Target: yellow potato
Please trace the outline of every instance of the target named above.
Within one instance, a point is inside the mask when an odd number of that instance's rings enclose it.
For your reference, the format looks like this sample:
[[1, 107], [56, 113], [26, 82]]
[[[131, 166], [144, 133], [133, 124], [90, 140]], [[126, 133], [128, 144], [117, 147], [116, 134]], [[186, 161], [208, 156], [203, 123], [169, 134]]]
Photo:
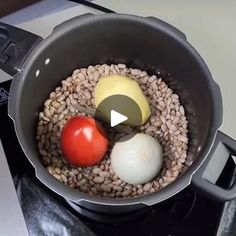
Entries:
[[[117, 95], [123, 95], [128, 97], [135, 101], [136, 103], [139, 107], [142, 114], [142, 119], [141, 124], [144, 124], [150, 116], [151, 112], [149, 104], [143, 92], [137, 82], [127, 77], [118, 75], [111, 75], [113, 76], [108, 76], [101, 79], [99, 81], [95, 89], [95, 103], [96, 109], [102, 101], [110, 96]], [[134, 125], [136, 124], [131, 124], [127, 122], [126, 123], [130, 125]], [[106, 113], [106, 111], [103, 112]]]

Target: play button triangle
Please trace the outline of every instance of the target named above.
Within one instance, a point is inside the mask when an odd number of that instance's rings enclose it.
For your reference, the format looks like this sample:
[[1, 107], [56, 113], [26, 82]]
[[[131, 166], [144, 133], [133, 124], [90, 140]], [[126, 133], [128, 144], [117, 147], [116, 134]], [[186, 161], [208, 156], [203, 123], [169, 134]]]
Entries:
[[111, 117], [110, 119], [111, 127], [113, 127], [127, 120], [128, 118], [128, 117], [120, 113], [115, 111], [116, 110], [111, 110], [111, 114], [110, 118]]

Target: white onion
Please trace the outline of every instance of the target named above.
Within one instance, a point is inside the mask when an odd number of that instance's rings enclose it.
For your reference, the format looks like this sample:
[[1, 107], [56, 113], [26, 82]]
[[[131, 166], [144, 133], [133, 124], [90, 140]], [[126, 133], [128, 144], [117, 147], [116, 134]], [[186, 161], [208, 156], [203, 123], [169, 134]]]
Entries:
[[153, 179], [157, 175], [161, 168], [163, 161], [163, 154], [162, 149], [160, 145], [157, 140], [150, 136], [145, 134], [137, 134], [133, 135], [129, 135], [124, 137], [115, 144], [111, 153], [111, 161], [112, 167], [117, 176], [126, 182], [130, 184], [141, 184], [146, 183]]

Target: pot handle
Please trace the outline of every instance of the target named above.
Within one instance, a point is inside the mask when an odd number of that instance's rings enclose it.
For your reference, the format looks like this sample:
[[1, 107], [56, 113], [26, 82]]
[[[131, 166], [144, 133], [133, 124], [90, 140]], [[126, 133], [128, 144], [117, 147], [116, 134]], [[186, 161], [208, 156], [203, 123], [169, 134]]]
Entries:
[[147, 18], [155, 23], [158, 23], [158, 25], [163, 27], [163, 30], [166, 30], [164, 29], [169, 30], [167, 31], [173, 34], [176, 35], [181, 38], [187, 41], [186, 35], [181, 31], [175, 27], [160, 19], [150, 16], [151, 17], [147, 17]]
[[93, 13], [84, 13], [86, 14], [79, 15], [62, 22], [63, 23], [61, 23], [57, 25], [53, 28], [52, 35], [54, 32], [58, 32], [62, 31], [62, 33], [64, 28], [70, 29], [68, 28], [72, 27], [73, 27], [73, 26], [78, 24], [78, 20], [80, 20], [80, 21], [84, 19], [86, 19], [94, 15]]
[[194, 174], [192, 180], [193, 186], [197, 188], [201, 192], [211, 198], [215, 200], [224, 201], [228, 201], [236, 198], [236, 182], [233, 183], [230, 188], [225, 189], [215, 184], [222, 172], [228, 159], [231, 158], [231, 155], [236, 155], [236, 141], [218, 130], [215, 141], [211, 150], [205, 162], [201, 166], [198, 171]]
[[0, 69], [11, 75], [15, 75], [20, 68], [22, 64], [27, 57], [31, 51], [42, 39], [41, 37], [34, 34], [26, 31], [7, 24], [0, 22]]
[[15, 105], [17, 100], [16, 95], [16, 91], [18, 88], [20, 76], [17, 76], [18, 72], [20, 72], [21, 67], [25, 60], [32, 50], [37, 44], [43, 40], [41, 37], [26, 31], [4, 23], [0, 22], [0, 69], [1, 69], [12, 76], [15, 76], [11, 84], [9, 99], [8, 106], [8, 113], [10, 117], [14, 120], [15, 116]]

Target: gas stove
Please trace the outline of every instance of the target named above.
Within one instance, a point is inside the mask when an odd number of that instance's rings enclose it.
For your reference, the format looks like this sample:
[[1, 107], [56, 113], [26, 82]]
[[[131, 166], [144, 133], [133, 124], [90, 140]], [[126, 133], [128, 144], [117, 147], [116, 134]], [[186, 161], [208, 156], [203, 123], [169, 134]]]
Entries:
[[[236, 235], [236, 201], [224, 203], [214, 201], [197, 194], [190, 186], [175, 196], [165, 202], [130, 213], [114, 214], [103, 214], [86, 209], [60, 197], [40, 183], [35, 176], [34, 170], [22, 151], [16, 136], [12, 120], [8, 117], [7, 110], [7, 99], [11, 81], [0, 83], [0, 138], [17, 194], [29, 235], [100, 235], [104, 236], [109, 235], [162, 235], [182, 236], [186, 235], [207, 236], [220, 235], [231, 236]], [[223, 172], [218, 181], [218, 184], [224, 187], [229, 186], [235, 173], [234, 166], [230, 158]]]

